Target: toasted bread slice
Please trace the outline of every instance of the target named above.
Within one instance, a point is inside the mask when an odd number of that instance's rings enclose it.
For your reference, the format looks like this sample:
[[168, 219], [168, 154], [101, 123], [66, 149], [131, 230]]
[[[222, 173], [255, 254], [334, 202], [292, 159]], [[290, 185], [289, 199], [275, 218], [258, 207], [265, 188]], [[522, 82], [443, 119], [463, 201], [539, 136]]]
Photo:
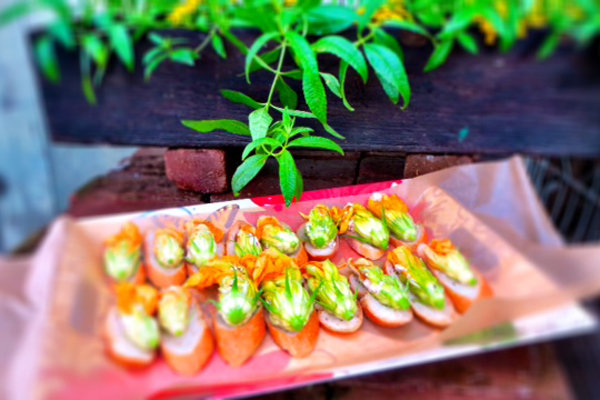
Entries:
[[317, 310], [319, 321], [324, 328], [331, 332], [338, 333], [343, 333], [343, 334], [356, 332], [362, 326], [363, 320], [363, 314], [362, 309], [359, 304], [357, 311], [355, 315], [352, 319], [348, 321], [342, 320], [338, 318], [334, 315], [323, 309]]
[[189, 324], [183, 335], [179, 337], [175, 336], [163, 331], [161, 342], [161, 351], [168, 365], [176, 372], [183, 375], [193, 375], [202, 369], [214, 352], [214, 342], [212, 334], [201, 310], [197, 303], [194, 299], [190, 306]]
[[348, 243], [353, 250], [362, 256], [370, 260], [377, 260], [384, 256], [385, 250], [376, 247], [359, 241], [351, 238], [347, 238]]
[[267, 317], [267, 324], [271, 335], [277, 345], [294, 357], [301, 358], [305, 357], [312, 353], [317, 344], [319, 331], [319, 319], [316, 312], [314, 311], [302, 331], [298, 332], [292, 332], [274, 325], [271, 321], [269, 317]]
[[229, 364], [236, 367], [243, 365], [256, 351], [262, 342], [266, 334], [263, 309], [261, 306], [249, 321], [240, 326], [231, 326], [224, 322], [217, 312], [213, 316], [217, 348], [222, 358]]
[[109, 311], [106, 318], [103, 333], [103, 337], [105, 341], [107, 353], [116, 363], [126, 368], [130, 368], [137, 369], [145, 367], [152, 363], [156, 356], [156, 350], [151, 350], [143, 349], [138, 346], [127, 338], [123, 325], [120, 319], [119, 313], [116, 307], [112, 307]]
[[317, 248], [311, 245], [305, 232], [306, 222], [298, 228], [297, 233], [298, 237], [304, 242], [304, 246], [307, 253], [310, 259], [316, 261], [324, 261], [331, 258], [337, 251], [339, 247], [339, 236], [326, 247], [322, 249]]

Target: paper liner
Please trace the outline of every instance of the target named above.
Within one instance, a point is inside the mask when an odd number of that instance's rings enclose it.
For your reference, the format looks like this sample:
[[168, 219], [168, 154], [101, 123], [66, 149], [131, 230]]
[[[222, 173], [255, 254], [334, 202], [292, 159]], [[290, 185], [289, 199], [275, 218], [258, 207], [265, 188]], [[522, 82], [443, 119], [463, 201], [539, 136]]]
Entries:
[[[189, 394], [225, 396], [325, 380], [337, 376], [349, 369], [373, 371], [392, 365], [406, 355], [438, 349], [447, 341], [507, 321], [551, 309], [600, 292], [600, 246], [565, 247], [542, 208], [528, 179], [521, 159], [514, 158], [507, 161], [460, 166], [409, 180], [308, 192], [303, 199], [286, 210], [279, 196], [255, 199], [256, 207], [247, 201], [238, 202], [244, 209], [231, 208], [225, 212], [213, 213], [221, 205], [209, 205], [77, 220], [62, 217], [55, 221], [37, 253], [28, 259], [0, 260], [0, 318], [3, 322], [0, 332], [0, 345], [6, 348], [0, 384], [7, 398], [115, 398], [164, 397]], [[299, 211], [305, 212], [318, 203], [342, 206], [348, 202], [365, 203], [371, 193], [378, 190], [397, 194], [405, 200], [417, 222], [425, 224], [430, 238], [450, 237], [489, 282], [495, 297], [481, 300], [444, 331], [436, 330], [416, 320], [404, 327], [391, 329], [376, 326], [367, 321], [357, 333], [343, 336], [321, 331], [316, 351], [305, 359], [294, 359], [282, 352], [268, 337], [250, 362], [239, 368], [229, 367], [215, 353], [205, 369], [193, 377], [182, 377], [173, 373], [161, 358], [144, 371], [133, 373], [120, 368], [107, 359], [99, 332], [107, 309], [115, 299], [101, 268], [102, 241], [116, 232], [124, 222], [132, 220], [144, 230], [209, 216], [212, 222], [227, 227], [241, 217], [254, 224], [259, 215], [272, 214], [294, 228], [303, 223]], [[341, 262], [349, 257], [359, 257], [343, 241], [334, 261]]]

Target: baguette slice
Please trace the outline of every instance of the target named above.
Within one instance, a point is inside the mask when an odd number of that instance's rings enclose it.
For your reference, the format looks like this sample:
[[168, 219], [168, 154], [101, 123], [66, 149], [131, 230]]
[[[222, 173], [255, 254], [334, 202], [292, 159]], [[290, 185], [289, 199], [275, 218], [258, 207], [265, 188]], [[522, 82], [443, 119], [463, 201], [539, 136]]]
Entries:
[[476, 300], [487, 297], [491, 297], [493, 293], [488, 283], [482, 275], [476, 270], [472, 269], [476, 277], [478, 282], [476, 286], [465, 285], [454, 280], [442, 271], [436, 268], [430, 266], [424, 253], [423, 247], [419, 246], [418, 251], [419, 255], [423, 258], [431, 271], [445, 289], [447, 295], [452, 301], [456, 309], [460, 313], [464, 313], [469, 309]]
[[317, 312], [319, 321], [323, 327], [329, 331], [336, 333], [352, 333], [358, 330], [362, 326], [363, 320], [363, 314], [362, 309], [359, 304], [357, 312], [352, 319], [348, 321], [342, 320], [338, 318], [334, 315], [323, 309], [318, 309]]
[[157, 288], [164, 288], [184, 284], [187, 274], [184, 261], [178, 268], [164, 268], [157, 260], [154, 252], [155, 232], [151, 231], [146, 236], [144, 242], [144, 249], [148, 278]]
[[192, 300], [190, 311], [190, 318], [189, 325], [184, 334], [179, 337], [174, 336], [164, 331], [161, 339], [161, 351], [168, 365], [176, 372], [183, 375], [193, 375], [202, 369], [214, 352], [214, 340], [208, 325], [205, 320], [202, 312], [197, 302]]
[[235, 367], [243, 365], [256, 351], [263, 341], [266, 334], [263, 309], [261, 306], [249, 321], [243, 325], [235, 327], [229, 325], [220, 317], [218, 313], [214, 313], [214, 324], [217, 348], [222, 358], [229, 364]]
[[271, 321], [269, 317], [267, 317], [267, 324], [271, 335], [277, 345], [294, 357], [301, 358], [305, 357], [312, 353], [317, 343], [319, 331], [319, 319], [316, 312], [313, 311], [312, 315], [302, 331], [298, 332], [292, 332], [274, 325]]
[[373, 322], [378, 325], [386, 327], [397, 327], [402, 326], [411, 322], [413, 318], [413, 314], [410, 309], [404, 310], [397, 310], [380, 303], [374, 296], [370, 294], [355, 275], [350, 276], [350, 283], [353, 290], [357, 291], [360, 299], [359, 302], [367, 317]]
[[110, 358], [123, 367], [130, 369], [139, 369], [148, 366], [155, 359], [156, 351], [143, 349], [138, 346], [127, 338], [123, 325], [120, 319], [119, 313], [116, 307], [112, 307], [108, 312], [104, 327], [103, 336], [106, 344], [105, 348]]
[[305, 230], [306, 222], [299, 227], [297, 233], [298, 237], [304, 242], [304, 246], [307, 253], [311, 260], [318, 261], [324, 261], [331, 258], [337, 251], [339, 247], [339, 237], [336, 238], [330, 245], [323, 249], [319, 249], [311, 245], [306, 234]]
[[348, 243], [353, 250], [362, 256], [370, 260], [377, 260], [384, 256], [385, 250], [376, 247], [359, 241], [351, 238], [347, 238]]
[[[456, 312], [450, 299], [446, 295], [445, 307], [442, 309], [438, 309], [422, 303], [409, 289], [409, 299], [411, 303], [411, 307], [416, 316], [425, 322], [433, 326], [441, 328], [449, 326], [456, 318]], [[384, 269], [386, 273], [398, 275], [394, 267], [390, 261], [386, 261]]]

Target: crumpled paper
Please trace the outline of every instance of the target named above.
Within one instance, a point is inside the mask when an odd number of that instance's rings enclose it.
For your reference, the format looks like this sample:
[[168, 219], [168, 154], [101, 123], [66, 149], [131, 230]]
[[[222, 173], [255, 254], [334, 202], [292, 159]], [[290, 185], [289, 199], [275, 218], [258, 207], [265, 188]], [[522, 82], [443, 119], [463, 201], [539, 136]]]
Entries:
[[[177, 377], [161, 360], [142, 372], [130, 373], [112, 364], [105, 356], [101, 335], [103, 314], [114, 300], [102, 271], [101, 256], [103, 239], [116, 232], [124, 221], [133, 220], [143, 228], [159, 226], [168, 218], [186, 218], [204, 210], [203, 206], [80, 220], [61, 217], [54, 222], [39, 249], [30, 258], [0, 259], [0, 351], [3, 359], [0, 369], [0, 395], [5, 398], [121, 398], [199, 394], [225, 395], [242, 393], [253, 388], [329, 379], [337, 371], [363, 364], [371, 370], [403, 355], [442, 346], [444, 342], [505, 321], [565, 304], [600, 292], [600, 245], [566, 247], [544, 210], [529, 180], [521, 158], [514, 157], [505, 161], [459, 166], [390, 185], [371, 185], [321, 191], [284, 211], [279, 203], [240, 211], [236, 217], [254, 222], [259, 214], [272, 213], [295, 228], [301, 221], [298, 211], [306, 211], [318, 203], [342, 205], [349, 201], [365, 202], [374, 187], [405, 198], [415, 218], [426, 226], [432, 237], [450, 237], [489, 281], [496, 296], [478, 302], [448, 329], [439, 331], [416, 321], [403, 328], [386, 329], [368, 323], [357, 333], [343, 337], [321, 332], [317, 349], [307, 359], [291, 359], [267, 339], [250, 362], [238, 369], [227, 366], [215, 355], [205, 370], [193, 377]], [[347, 246], [338, 254], [338, 261], [353, 254]]]

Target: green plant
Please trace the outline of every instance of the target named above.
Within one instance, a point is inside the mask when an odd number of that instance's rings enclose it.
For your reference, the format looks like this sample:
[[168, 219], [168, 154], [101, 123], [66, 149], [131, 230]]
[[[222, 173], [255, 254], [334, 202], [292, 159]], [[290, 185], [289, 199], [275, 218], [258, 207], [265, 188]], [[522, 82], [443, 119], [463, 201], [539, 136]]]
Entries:
[[[233, 177], [232, 187], [236, 194], [259, 173], [269, 158], [275, 158], [279, 165], [281, 189], [287, 204], [301, 197], [303, 190], [302, 178], [296, 166], [290, 148], [305, 147], [332, 150], [343, 154], [341, 147], [332, 140], [314, 135], [313, 129], [301, 125], [301, 120], [317, 120], [325, 132], [337, 139], [344, 139], [328, 122], [327, 90], [342, 102], [349, 111], [355, 111], [346, 96], [345, 86], [348, 69], [354, 70], [366, 84], [370, 66], [384, 91], [393, 103], [406, 108], [411, 101], [411, 89], [405, 68], [402, 45], [392, 33], [403, 30], [425, 37], [434, 48], [425, 68], [428, 72], [443, 65], [456, 45], [475, 55], [481, 45], [474, 34], [477, 28], [483, 33], [487, 45], [498, 45], [505, 52], [531, 28], [545, 28], [550, 32], [538, 52], [541, 59], [550, 56], [565, 34], [585, 45], [600, 32], [600, 3], [596, 0], [357, 0], [343, 4], [338, 1], [326, 4], [320, 0], [140, 0], [87, 1], [76, 11], [64, 0], [34, 0], [16, 4], [0, 13], [0, 25], [39, 7], [52, 11], [56, 18], [35, 42], [35, 53], [42, 71], [51, 81], [59, 81], [60, 75], [54, 49], [57, 44], [69, 49], [79, 49], [82, 75], [82, 88], [90, 103], [96, 103], [94, 88], [102, 81], [108, 62], [113, 55], [131, 71], [134, 67], [134, 43], [146, 35], [154, 46], [143, 56], [144, 75], [148, 80], [165, 60], [191, 66], [202, 61], [202, 54], [210, 45], [221, 58], [227, 58], [226, 42], [245, 55], [244, 75], [249, 85], [254, 72], [265, 71], [272, 74], [272, 83], [262, 99], [254, 99], [243, 93], [225, 89], [220, 91], [225, 99], [251, 108], [247, 121], [217, 119], [201, 121], [183, 120], [183, 125], [202, 133], [222, 130], [252, 139], [244, 150], [241, 163]], [[174, 27], [202, 32], [203, 36], [198, 43], [189, 43], [174, 32], [164, 33], [165, 29]], [[332, 55], [340, 59], [337, 76], [321, 69], [320, 59], [322, 54]], [[249, 46], [235, 35], [237, 28], [259, 29], [259, 35]], [[290, 84], [293, 79], [301, 83], [301, 93], [297, 93]]]

